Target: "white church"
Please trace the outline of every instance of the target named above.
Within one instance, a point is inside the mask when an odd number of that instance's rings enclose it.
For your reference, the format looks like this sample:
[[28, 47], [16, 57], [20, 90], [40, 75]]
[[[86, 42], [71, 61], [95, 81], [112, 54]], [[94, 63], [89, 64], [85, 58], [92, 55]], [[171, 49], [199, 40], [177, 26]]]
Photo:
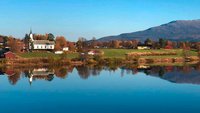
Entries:
[[31, 29], [29, 36], [30, 40], [29, 38], [30, 42], [29, 40], [29, 49], [34, 50], [54, 50], [55, 46], [55, 41], [43, 40], [34, 40], [34, 36], [32, 32], [32, 31]]

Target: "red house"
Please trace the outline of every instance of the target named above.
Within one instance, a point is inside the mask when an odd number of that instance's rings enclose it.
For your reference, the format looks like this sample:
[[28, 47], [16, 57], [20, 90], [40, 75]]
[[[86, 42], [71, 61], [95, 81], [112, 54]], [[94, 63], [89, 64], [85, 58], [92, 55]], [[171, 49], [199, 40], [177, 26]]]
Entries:
[[4, 54], [4, 58], [8, 59], [12, 59], [16, 58], [16, 55], [13, 53], [9, 51], [5, 53]]
[[174, 48], [170, 45], [168, 45], [164, 47], [166, 48], [164, 49], [172, 49]]

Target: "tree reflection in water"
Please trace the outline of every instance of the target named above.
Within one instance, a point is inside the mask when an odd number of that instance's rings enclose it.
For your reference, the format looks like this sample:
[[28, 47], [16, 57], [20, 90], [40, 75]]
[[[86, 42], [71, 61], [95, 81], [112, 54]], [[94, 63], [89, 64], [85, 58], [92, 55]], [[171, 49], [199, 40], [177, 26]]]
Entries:
[[179, 83], [183, 83], [200, 84], [200, 64], [195, 65], [172, 66], [155, 66], [135, 65], [93, 65], [77, 66], [57, 67], [53, 67], [47, 68], [49, 67], [37, 68], [11, 68], [5, 67], [0, 69], [0, 74], [7, 76], [8, 80], [9, 81], [11, 85], [15, 85], [19, 81], [21, 77], [27, 78], [30, 83], [30, 84], [35, 81], [38, 80], [52, 81], [53, 79], [57, 77], [57, 78], [66, 79], [69, 73], [74, 73], [72, 72], [77, 71], [79, 76], [83, 79], [87, 79], [91, 76], [97, 76], [101, 75], [101, 71], [111, 71], [115, 72], [116, 70], [120, 70], [121, 72], [121, 76], [124, 76], [128, 74], [137, 75], [138, 72], [140, 72], [150, 76], [158, 77], [172, 82]]

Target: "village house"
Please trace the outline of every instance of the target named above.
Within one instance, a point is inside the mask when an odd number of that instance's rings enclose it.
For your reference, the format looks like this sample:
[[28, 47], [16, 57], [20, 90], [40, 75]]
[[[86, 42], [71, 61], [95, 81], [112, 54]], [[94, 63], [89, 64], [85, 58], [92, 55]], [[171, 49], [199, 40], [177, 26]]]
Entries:
[[65, 52], [69, 51], [69, 47], [63, 47], [63, 49], [59, 51], [55, 51], [55, 54], [63, 54]]
[[95, 55], [95, 51], [93, 50], [89, 51], [88, 50], [88, 55]]
[[9, 59], [15, 59], [16, 57], [15, 53], [14, 53], [10, 51], [9, 51], [7, 52], [6, 52], [2, 55], [4, 55], [4, 58]]
[[61, 51], [55, 51], [55, 54], [63, 54], [65, 52]]
[[104, 54], [103, 51], [97, 50], [89, 50], [88, 53], [88, 55], [93, 55], [91, 56], [96, 55], [103, 55]]
[[29, 38], [29, 43], [28, 41], [29, 45], [29, 50], [54, 50], [55, 46], [55, 41], [47, 40], [49, 39], [45, 40], [35, 40], [34, 38], [34, 34], [33, 36], [32, 31], [30, 31]]
[[15, 53], [11, 52], [9, 48], [7, 47], [1, 50], [0, 51], [0, 58], [12, 59], [16, 58], [16, 57]]
[[152, 46], [150, 45], [142, 44], [138, 44], [137, 47], [137, 49], [142, 50], [147, 50], [152, 48]]
[[69, 51], [69, 47], [63, 47], [63, 51], [66, 51], [64, 52]]

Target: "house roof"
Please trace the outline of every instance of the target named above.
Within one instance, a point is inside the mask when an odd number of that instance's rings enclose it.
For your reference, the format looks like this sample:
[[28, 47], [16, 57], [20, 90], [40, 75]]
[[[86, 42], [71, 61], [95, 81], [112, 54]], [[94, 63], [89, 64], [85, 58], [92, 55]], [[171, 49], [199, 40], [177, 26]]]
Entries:
[[10, 54], [8, 53], [15, 54], [13, 52], [9, 51], [4, 53], [5, 54]]
[[55, 44], [55, 42], [54, 41], [44, 40], [35, 40], [34, 39], [33, 44]]

